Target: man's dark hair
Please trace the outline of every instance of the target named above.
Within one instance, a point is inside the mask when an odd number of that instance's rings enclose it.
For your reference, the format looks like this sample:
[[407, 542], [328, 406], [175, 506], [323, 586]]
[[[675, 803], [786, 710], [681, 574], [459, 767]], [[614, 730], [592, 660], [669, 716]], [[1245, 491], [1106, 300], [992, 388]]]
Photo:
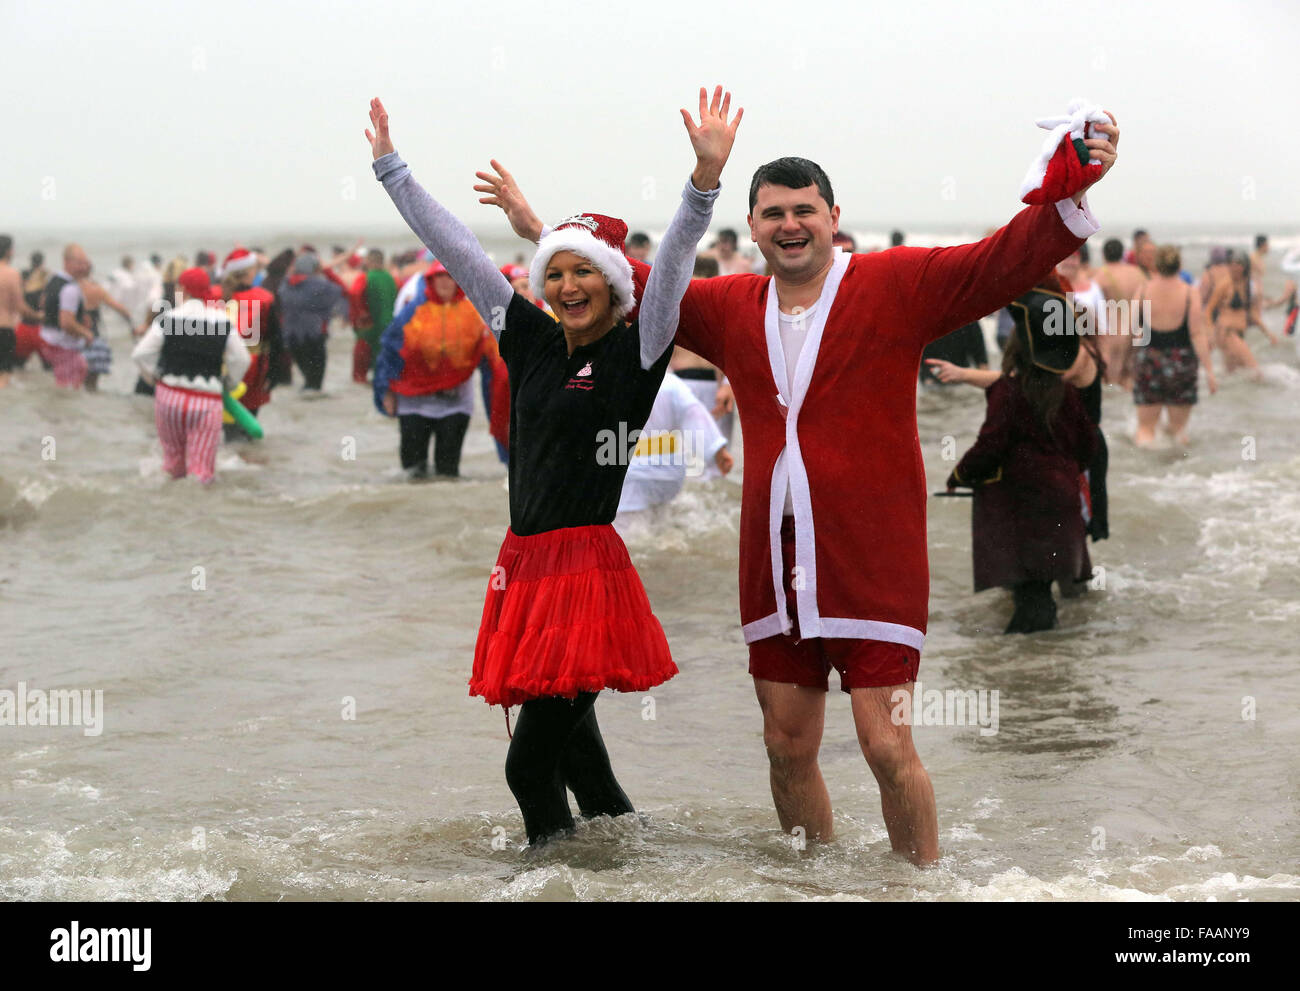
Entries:
[[39, 251], [35, 251], [30, 254], [31, 269], [36, 269], [41, 267], [45, 259], [43, 253]]
[[1268, 236], [1265, 234], [1258, 234], [1255, 239], [1255, 245], [1256, 249], [1263, 247], [1268, 241]]
[[367, 256], [370, 262], [376, 265], [382, 265], [384, 261], [384, 255], [381, 249], [373, 248], [368, 251]]
[[1090, 250], [1086, 241], [1078, 247], [1078, 254], [1080, 263], [1085, 266], [1090, 264]]
[[1123, 257], [1124, 251], [1123, 244], [1118, 238], [1111, 238], [1104, 242], [1102, 251], [1104, 260], [1109, 263], [1120, 261]]
[[644, 232], [637, 231], [630, 234], [627, 240], [627, 245], [629, 248], [650, 247], [652, 243], [650, 237]]
[[9, 235], [0, 235], [0, 258], [7, 256], [13, 244], [13, 238]]
[[721, 243], [725, 242], [730, 244], [732, 248], [738, 247], [738, 236], [736, 230], [729, 228], [719, 230], [717, 237], [717, 241]]
[[1133, 242], [1136, 243], [1140, 238], [1149, 236], [1149, 232], [1144, 229], [1135, 229], [1133, 233]]
[[698, 255], [695, 260], [693, 272], [693, 277], [698, 278], [712, 278], [717, 277], [720, 273], [720, 268], [717, 259], [709, 256]]
[[765, 164], [754, 173], [749, 194], [749, 210], [752, 215], [760, 187], [767, 185], [775, 185], [795, 189], [802, 189], [814, 184], [829, 208], [834, 207], [834, 196], [829, 178], [819, 165], [809, 160], [796, 157], [784, 157]]
[[150, 255], [150, 261], [153, 266], [161, 268], [163, 264], [163, 259], [159, 254], [155, 253]]
[[905, 234], [900, 230], [895, 229], [891, 232], [890, 239], [890, 246], [895, 247], [903, 245], [905, 240]]

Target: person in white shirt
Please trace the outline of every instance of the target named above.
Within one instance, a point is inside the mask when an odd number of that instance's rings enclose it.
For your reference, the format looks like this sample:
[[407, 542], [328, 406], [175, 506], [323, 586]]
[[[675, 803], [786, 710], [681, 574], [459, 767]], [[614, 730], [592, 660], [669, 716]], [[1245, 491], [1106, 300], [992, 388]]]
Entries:
[[735, 461], [727, 450], [727, 442], [718, 429], [711, 414], [681, 379], [669, 370], [665, 375], [649, 416], [638, 440], [622, 489], [615, 526], [622, 531], [638, 517], [651, 516], [649, 512], [672, 501], [680, 492], [688, 474], [699, 474], [703, 464], [713, 463], [723, 475], [731, 470]]

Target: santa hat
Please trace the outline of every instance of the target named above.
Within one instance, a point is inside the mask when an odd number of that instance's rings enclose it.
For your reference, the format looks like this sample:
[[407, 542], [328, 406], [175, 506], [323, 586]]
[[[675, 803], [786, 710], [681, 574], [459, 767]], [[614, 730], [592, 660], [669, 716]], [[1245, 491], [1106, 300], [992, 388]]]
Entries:
[[1101, 177], [1103, 163], [1090, 161], [1091, 150], [1084, 144], [1084, 140], [1098, 136], [1095, 125], [1111, 123], [1109, 116], [1098, 106], [1077, 97], [1069, 103], [1066, 116], [1041, 119], [1036, 122], [1037, 126], [1050, 131], [1037, 158], [1032, 162], [1021, 186], [1021, 201], [1030, 204], [1052, 203], [1069, 198]]
[[187, 297], [206, 301], [210, 287], [210, 280], [207, 272], [203, 268], [195, 266], [181, 272], [176, 281], [178, 285]]
[[257, 266], [257, 257], [251, 252], [243, 248], [235, 248], [224, 260], [222, 268], [223, 276], [239, 271]]
[[560, 222], [541, 241], [530, 269], [530, 283], [535, 294], [542, 297], [546, 270], [553, 255], [560, 251], [570, 251], [586, 259], [603, 274], [614, 294], [614, 316], [620, 319], [629, 314], [636, 306], [632, 268], [625, 255], [626, 224], [621, 220], [598, 214], [580, 214]]
[[529, 270], [522, 266], [511, 263], [505, 265], [500, 268], [500, 272], [508, 281], [513, 282], [515, 279], [523, 277], [525, 278], [529, 277]]

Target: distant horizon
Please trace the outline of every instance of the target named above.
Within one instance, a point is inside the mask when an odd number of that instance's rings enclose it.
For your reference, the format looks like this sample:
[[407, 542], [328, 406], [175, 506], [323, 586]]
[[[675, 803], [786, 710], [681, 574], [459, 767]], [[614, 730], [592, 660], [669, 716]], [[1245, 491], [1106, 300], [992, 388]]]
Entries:
[[76, 230], [268, 231], [363, 231], [387, 238], [397, 214], [370, 170], [371, 151], [363, 135], [370, 97], [381, 96], [391, 115], [394, 142], [422, 185], [475, 230], [494, 230], [471, 186], [493, 157], [512, 169], [538, 213], [550, 218], [589, 208], [630, 218], [636, 227], [666, 225], [694, 160], [678, 107], [694, 112], [699, 86], [727, 85], [746, 112], [715, 208], [715, 224], [740, 228], [753, 169], [776, 156], [796, 154], [823, 164], [850, 215], [910, 218], [845, 222], [852, 229], [904, 228], [972, 233], [1006, 221], [1017, 210], [1019, 184], [1046, 137], [1034, 121], [1062, 114], [1073, 97], [1086, 97], [1116, 114], [1121, 130], [1118, 163], [1090, 198], [1103, 225], [1125, 239], [1136, 225], [1179, 232], [1295, 231], [1300, 223], [1300, 130], [1289, 126], [1300, 31], [1300, 4], [1270, 0], [1155, 0], [1141, 5], [1099, 0], [1089, 5], [1003, 0], [977, 6], [918, 0], [884, 10], [839, 0], [806, 10], [767, 0], [707, 10], [688, 0], [664, 0], [652, 11], [574, 0], [562, 11], [509, 0], [492, 5], [406, 3], [357, 8], [297, 0], [224, 0], [216, 23], [209, 2], [176, 0], [163, 15], [148, 0], [68, 0], [54, 17], [36, 4], [0, 4], [0, 35], [6, 39], [6, 95], [0, 113], [10, 152], [0, 158], [0, 229], [59, 237]]

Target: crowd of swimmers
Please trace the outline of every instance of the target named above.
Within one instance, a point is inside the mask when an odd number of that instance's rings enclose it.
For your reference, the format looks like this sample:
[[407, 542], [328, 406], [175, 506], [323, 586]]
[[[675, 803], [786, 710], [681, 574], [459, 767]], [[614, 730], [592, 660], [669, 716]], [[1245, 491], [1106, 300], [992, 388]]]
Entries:
[[[697, 162], [650, 267], [650, 240], [609, 215], [582, 213], [546, 226], [499, 162], [475, 186], [537, 250], [530, 264], [496, 265], [465, 226], [420, 186], [391, 143], [387, 110], [373, 99], [368, 132], [375, 176], [429, 254], [386, 259], [380, 252], [339, 251], [327, 262], [308, 246], [269, 258], [255, 248], [142, 267], [149, 314], [133, 319], [141, 390], [153, 389], [166, 470], [209, 480], [226, 390], [254, 417], [297, 366], [307, 396], [321, 390], [330, 318], [343, 313], [354, 331], [352, 381], [371, 387], [375, 408], [398, 421], [400, 465], [412, 476], [456, 476], [472, 407], [475, 371], [509, 485], [510, 525], [489, 578], [468, 690], [491, 704], [521, 708], [505, 768], [532, 844], [571, 830], [570, 791], [584, 817], [633, 811], [614, 775], [594, 714], [600, 690], [646, 691], [677, 674], [665, 637], [614, 524], [661, 507], [681, 489], [688, 447], [701, 474], [729, 472], [735, 414], [746, 418], [740, 545], [740, 619], [763, 720], [774, 804], [782, 827], [823, 842], [833, 834], [829, 796], [817, 766], [830, 668], [851, 697], [855, 734], [878, 785], [892, 849], [922, 865], [939, 856], [934, 794], [894, 696], [914, 686], [929, 613], [924, 476], [915, 427], [916, 378], [922, 366], [939, 383], [968, 382], [986, 389], [987, 413], [976, 442], [952, 468], [947, 488], [973, 491], [975, 586], [1011, 588], [1015, 607], [1007, 632], [1029, 633], [1056, 625], [1053, 581], [1072, 594], [1091, 575], [1086, 542], [1107, 537], [1102, 383], [1132, 390], [1143, 444], [1165, 408], [1172, 438], [1183, 444], [1200, 364], [1215, 391], [1210, 348], [1223, 349], [1227, 370], [1258, 368], [1243, 335], [1267, 305], [1285, 305], [1293, 328], [1296, 287], [1268, 302], [1255, 282], [1263, 255], [1216, 254], [1199, 282], [1183, 271], [1178, 250], [1136, 238], [1128, 260], [1119, 241], [1106, 241], [1101, 268], [1091, 268], [1085, 244], [1099, 229], [1084, 192], [1114, 164], [1119, 131], [1112, 116], [1070, 148], [1096, 166], [1088, 183], [1026, 210], [979, 242], [937, 250], [907, 246], [898, 232], [889, 250], [856, 253], [825, 171], [803, 158], [779, 158], [757, 169], [749, 186], [749, 223], [763, 263], [744, 256], [734, 231], [723, 231], [706, 255], [697, 255], [741, 117], [720, 88], [700, 92], [698, 119], [681, 110]], [[44, 283], [27, 271], [13, 319], [38, 323], [36, 350], [66, 388], [87, 384], [97, 333], [87, 315], [91, 300], [130, 313], [122, 299], [89, 293], [86, 254], [74, 244]], [[978, 320], [997, 310], [1002, 370], [991, 370]]]

